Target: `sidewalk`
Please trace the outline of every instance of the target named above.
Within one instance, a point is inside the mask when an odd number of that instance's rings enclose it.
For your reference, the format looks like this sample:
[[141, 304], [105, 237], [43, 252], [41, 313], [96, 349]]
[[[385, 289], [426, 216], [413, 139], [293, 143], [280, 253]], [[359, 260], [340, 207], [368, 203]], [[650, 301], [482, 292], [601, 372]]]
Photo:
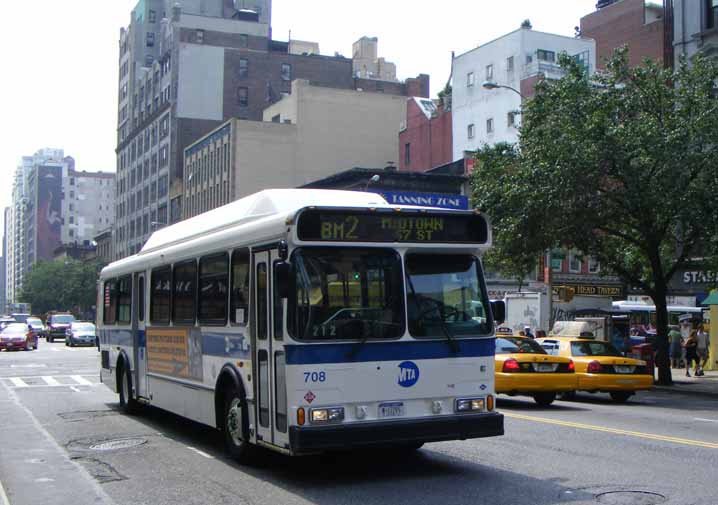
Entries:
[[706, 371], [704, 376], [699, 377], [695, 377], [691, 370], [691, 377], [685, 376], [685, 369], [672, 369], [672, 375], [674, 383], [672, 386], [664, 386], [654, 385], [653, 389], [659, 391], [668, 391], [686, 394], [693, 394], [707, 396], [713, 396], [718, 398], [718, 371]]

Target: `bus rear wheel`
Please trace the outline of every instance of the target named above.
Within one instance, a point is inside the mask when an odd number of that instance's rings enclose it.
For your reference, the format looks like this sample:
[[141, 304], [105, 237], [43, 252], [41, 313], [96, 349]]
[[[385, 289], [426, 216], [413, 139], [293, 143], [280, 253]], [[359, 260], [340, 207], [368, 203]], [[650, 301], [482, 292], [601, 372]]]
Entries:
[[129, 366], [126, 366], [124, 359], [119, 366], [118, 364], [118, 388], [120, 409], [125, 413], [130, 415], [134, 414], [138, 411], [139, 405], [136, 399], [132, 398], [132, 384], [131, 371]]
[[226, 450], [230, 457], [243, 464], [250, 463], [254, 455], [255, 449], [248, 440], [248, 416], [247, 403], [243, 395], [233, 389], [227, 393], [225, 400], [223, 427], [224, 440]]

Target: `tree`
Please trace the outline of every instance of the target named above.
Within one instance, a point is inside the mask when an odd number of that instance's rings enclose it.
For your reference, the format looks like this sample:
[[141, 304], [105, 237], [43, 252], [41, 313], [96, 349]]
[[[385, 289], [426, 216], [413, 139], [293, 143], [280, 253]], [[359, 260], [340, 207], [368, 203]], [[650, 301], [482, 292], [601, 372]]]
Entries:
[[31, 304], [34, 313], [43, 314], [51, 310], [66, 311], [72, 311], [78, 315], [88, 312], [96, 303], [96, 284], [99, 272], [102, 266], [102, 262], [82, 262], [72, 259], [39, 262], [33, 266], [24, 279], [20, 300]]
[[[537, 254], [552, 246], [575, 248], [593, 256], [630, 286], [641, 289], [653, 299], [657, 313], [656, 361], [659, 369], [658, 383], [671, 383], [668, 355], [666, 296], [670, 279], [690, 259], [716, 256], [718, 217], [714, 191], [718, 184], [718, 103], [714, 89], [718, 78], [718, 63], [700, 56], [681, 64], [675, 72], [648, 61], [641, 67], [629, 68], [625, 50], [618, 50], [608, 65], [606, 73], [588, 77], [584, 68], [564, 54], [560, 59], [567, 76], [557, 81], [544, 80], [537, 85], [535, 97], [525, 103], [519, 146], [510, 153], [510, 161], [489, 159], [496, 167], [484, 166], [473, 174], [474, 199], [479, 208], [487, 210], [503, 236], [519, 235], [527, 250]], [[510, 162], [511, 176], [495, 177]], [[509, 201], [500, 203], [501, 195], [508, 195]]]

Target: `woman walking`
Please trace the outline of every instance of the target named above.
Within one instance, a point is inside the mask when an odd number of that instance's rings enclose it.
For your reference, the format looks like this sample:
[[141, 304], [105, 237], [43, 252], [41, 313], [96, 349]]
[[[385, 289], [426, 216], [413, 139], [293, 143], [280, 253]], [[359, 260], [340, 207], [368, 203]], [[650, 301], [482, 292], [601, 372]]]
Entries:
[[699, 363], [697, 352], [697, 347], [698, 343], [695, 330], [692, 330], [688, 339], [684, 342], [683, 346], [685, 350], [685, 356], [686, 376], [690, 377], [690, 367], [692, 362], [695, 362], [695, 366], [694, 373], [696, 376], [698, 375]]

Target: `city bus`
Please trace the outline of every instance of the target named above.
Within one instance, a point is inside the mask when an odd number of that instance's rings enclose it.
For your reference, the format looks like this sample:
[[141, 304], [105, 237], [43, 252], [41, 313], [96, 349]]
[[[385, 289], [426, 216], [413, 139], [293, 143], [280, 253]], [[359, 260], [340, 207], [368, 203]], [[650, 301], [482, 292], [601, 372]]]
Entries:
[[129, 414], [148, 404], [221, 430], [228, 453], [237, 460], [249, 461], [258, 446], [294, 456], [357, 447], [380, 446], [412, 451], [429, 442], [503, 435], [503, 417], [494, 406], [494, 320], [503, 318], [503, 303], [488, 301], [480, 255], [492, 244], [489, 220], [477, 212], [390, 205], [380, 195], [364, 192], [301, 189], [263, 191], [155, 232], [137, 254], [112, 263], [101, 271], [98, 289], [98, 321], [102, 382], [118, 394], [121, 408]]
[[[655, 305], [636, 301], [614, 301], [612, 304], [614, 311], [618, 311], [629, 315], [629, 324], [631, 329], [635, 328], [642, 332], [650, 334], [654, 334], [656, 330], [656, 310]], [[702, 314], [704, 309], [700, 307], [695, 307], [672, 305], [667, 306], [668, 325], [678, 325], [682, 319], [697, 320], [701, 320], [703, 316]]]

